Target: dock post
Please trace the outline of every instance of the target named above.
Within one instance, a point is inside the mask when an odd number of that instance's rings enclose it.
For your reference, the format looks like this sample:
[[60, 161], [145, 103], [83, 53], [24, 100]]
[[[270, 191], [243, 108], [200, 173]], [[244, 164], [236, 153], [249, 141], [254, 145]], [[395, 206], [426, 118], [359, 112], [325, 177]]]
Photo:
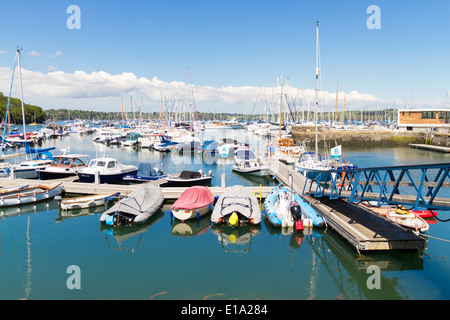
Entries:
[[95, 178], [94, 183], [96, 184], [100, 184], [100, 174], [99, 176], [100, 172], [99, 171], [95, 171]]
[[9, 176], [10, 179], [16, 179], [15, 167], [13, 166], [11, 166]]
[[225, 174], [224, 172], [221, 176], [221, 187], [224, 188], [226, 187], [226, 179]]

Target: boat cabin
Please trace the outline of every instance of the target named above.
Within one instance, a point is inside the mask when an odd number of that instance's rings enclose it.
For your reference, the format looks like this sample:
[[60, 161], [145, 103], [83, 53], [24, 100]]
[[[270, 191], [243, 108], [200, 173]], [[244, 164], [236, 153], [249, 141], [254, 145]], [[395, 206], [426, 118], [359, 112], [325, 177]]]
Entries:
[[54, 156], [53, 160], [50, 166], [59, 167], [85, 167], [86, 165], [83, 160], [80, 159], [85, 158], [89, 157], [86, 155], [72, 155], [68, 156], [66, 155], [63, 155], [59, 156]]
[[89, 162], [88, 167], [90, 168], [113, 169], [117, 167], [118, 165], [118, 163], [116, 159], [110, 158], [103, 158], [101, 159], [94, 159]]

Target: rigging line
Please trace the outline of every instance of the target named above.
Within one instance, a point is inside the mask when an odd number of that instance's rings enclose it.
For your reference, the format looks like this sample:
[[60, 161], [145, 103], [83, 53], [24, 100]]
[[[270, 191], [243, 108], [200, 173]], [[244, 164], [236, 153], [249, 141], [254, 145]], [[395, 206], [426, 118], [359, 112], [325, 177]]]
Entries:
[[6, 124], [6, 120], [8, 116], [10, 106], [10, 102], [12, 91], [14, 77], [17, 61], [18, 54], [16, 54], [14, 63], [11, 81], [10, 90], [8, 98], [6, 111], [5, 114], [5, 121], [4, 125], [1, 145], [0, 152], [0, 158], [1, 158], [3, 151], [4, 144], [5, 138], [4, 140], [7, 126]]
[[422, 234], [421, 236], [435, 239], [447, 242], [450, 242], [450, 240], [440, 238], [428, 235]]

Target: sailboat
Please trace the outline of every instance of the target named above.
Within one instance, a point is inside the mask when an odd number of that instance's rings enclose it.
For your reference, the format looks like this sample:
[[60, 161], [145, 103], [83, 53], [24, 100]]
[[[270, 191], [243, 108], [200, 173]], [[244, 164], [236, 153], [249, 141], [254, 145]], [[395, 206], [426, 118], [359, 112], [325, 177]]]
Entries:
[[316, 33], [316, 62], [315, 85], [315, 108], [314, 112], [315, 120], [315, 152], [304, 152], [300, 157], [298, 162], [296, 162], [294, 168], [309, 179], [314, 179], [318, 172], [329, 170], [330, 168], [329, 164], [321, 159], [321, 157], [318, 151], [318, 99], [319, 67], [319, 59], [318, 55], [319, 51], [319, 22], [317, 22]]
[[[13, 176], [15, 178], [33, 178], [37, 177], [36, 169], [48, 166], [52, 161], [52, 155], [48, 151], [55, 149], [54, 147], [43, 149], [34, 149], [29, 147], [29, 143], [34, 141], [28, 137], [26, 132], [25, 117], [22, 81], [21, 64], [20, 54], [21, 48], [17, 47], [17, 52], [11, 82], [11, 91], [13, 84], [14, 76], [16, 64], [16, 60], [18, 62], [20, 83], [21, 101], [23, 128], [23, 137], [9, 138], [6, 141], [6, 126], [4, 126], [1, 143], [0, 158], [2, 154], [4, 144], [8, 142], [20, 143], [24, 144], [26, 152], [25, 151], [26, 160], [19, 164], [2, 163], [0, 170], [0, 176], [3, 177]], [[10, 90], [5, 116], [5, 121], [8, 117], [10, 104], [11, 92]], [[32, 153], [38, 155], [33, 159], [29, 159]]]

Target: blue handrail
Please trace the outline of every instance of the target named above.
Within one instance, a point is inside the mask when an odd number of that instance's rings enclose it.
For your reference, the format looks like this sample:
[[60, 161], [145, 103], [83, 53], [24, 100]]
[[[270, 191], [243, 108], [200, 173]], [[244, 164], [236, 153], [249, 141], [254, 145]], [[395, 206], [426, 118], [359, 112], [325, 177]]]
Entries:
[[[347, 199], [351, 202], [370, 201], [376, 201], [378, 205], [413, 205], [415, 211], [420, 208], [430, 210], [450, 210], [450, 198], [448, 193], [438, 199], [441, 189], [450, 187], [450, 163], [441, 163], [437, 164], [417, 165], [400, 166], [346, 169], [318, 171], [313, 180], [307, 178], [302, 194], [309, 194], [318, 197], [327, 196], [331, 199]], [[309, 190], [305, 189], [309, 184]]]

